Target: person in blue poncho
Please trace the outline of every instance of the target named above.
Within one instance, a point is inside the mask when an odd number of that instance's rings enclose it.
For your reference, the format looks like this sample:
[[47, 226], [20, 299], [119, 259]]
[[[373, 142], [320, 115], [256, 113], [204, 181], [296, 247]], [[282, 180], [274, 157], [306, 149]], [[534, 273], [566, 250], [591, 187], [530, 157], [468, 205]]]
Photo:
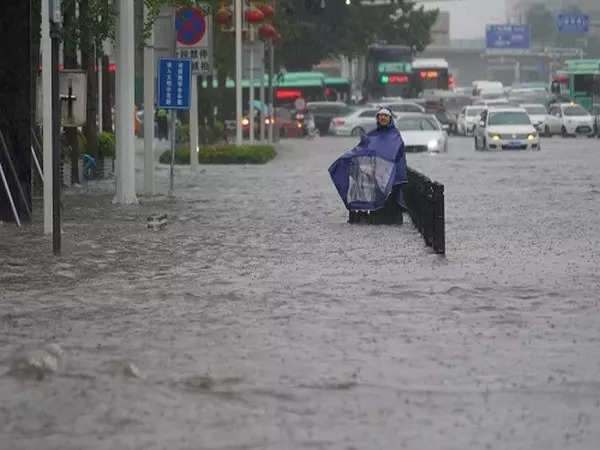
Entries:
[[391, 111], [386, 108], [380, 108], [376, 113], [377, 128], [362, 137], [360, 142], [355, 148], [339, 157], [328, 169], [333, 182], [340, 196], [346, 207], [350, 212], [350, 222], [390, 223], [402, 223], [402, 211], [405, 206], [401, 188], [407, 181], [406, 159], [404, 149], [404, 143], [400, 134], [394, 123]]

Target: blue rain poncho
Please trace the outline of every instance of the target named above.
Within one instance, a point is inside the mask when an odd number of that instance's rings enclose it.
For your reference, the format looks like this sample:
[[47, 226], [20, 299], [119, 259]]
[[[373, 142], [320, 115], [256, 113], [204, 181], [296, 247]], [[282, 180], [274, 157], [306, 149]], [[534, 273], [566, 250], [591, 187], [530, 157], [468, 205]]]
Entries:
[[[360, 142], [355, 148], [339, 157], [329, 168], [329, 173], [338, 192], [347, 209], [353, 211], [374, 211], [382, 208], [394, 190], [395, 186], [407, 183], [406, 159], [404, 149], [404, 143], [398, 130], [392, 122], [387, 127], [380, 126], [362, 137]], [[405, 207], [401, 189], [396, 189], [397, 193], [396, 201], [401, 206]]]

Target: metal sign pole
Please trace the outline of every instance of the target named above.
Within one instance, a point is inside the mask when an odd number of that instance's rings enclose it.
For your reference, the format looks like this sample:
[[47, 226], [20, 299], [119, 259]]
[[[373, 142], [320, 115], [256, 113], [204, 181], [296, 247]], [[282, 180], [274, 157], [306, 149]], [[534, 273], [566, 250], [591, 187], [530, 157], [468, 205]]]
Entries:
[[263, 49], [262, 56], [260, 64], [260, 100], [261, 104], [260, 115], [260, 140], [262, 144], [265, 139], [265, 117], [266, 119], [265, 110], [265, 82], [264, 77], [265, 79], [264, 56], [264, 46]]
[[171, 110], [171, 147], [170, 170], [170, 177], [169, 192], [169, 196], [174, 196], [174, 165], [175, 153], [176, 127], [175, 123], [176, 119], [176, 110]]
[[61, 193], [60, 176], [61, 149], [60, 147], [61, 109], [59, 87], [59, 73], [58, 69], [59, 59], [60, 35], [60, 27], [56, 22], [51, 22], [52, 54], [51, 58], [52, 62], [52, 138], [53, 143], [52, 148], [52, 196], [53, 200], [52, 211], [53, 220], [52, 221], [53, 253], [58, 257], [61, 253], [61, 210], [60, 197]]

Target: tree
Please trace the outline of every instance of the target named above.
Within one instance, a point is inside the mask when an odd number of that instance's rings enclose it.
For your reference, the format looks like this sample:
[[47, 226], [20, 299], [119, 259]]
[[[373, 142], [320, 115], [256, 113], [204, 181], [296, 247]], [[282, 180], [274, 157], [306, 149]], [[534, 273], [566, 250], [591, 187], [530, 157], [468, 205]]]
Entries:
[[308, 2], [307, 7], [298, 6], [298, 2], [288, 0], [281, 2], [280, 10], [276, 18], [276, 24], [283, 36], [280, 54], [280, 63], [290, 70], [309, 69], [323, 59], [332, 56], [343, 55], [352, 57], [364, 54], [368, 45], [375, 42], [407, 45], [421, 52], [431, 41], [430, 31], [438, 16], [438, 10], [426, 11], [422, 6], [417, 8], [412, 1], [400, 1], [393, 4], [373, 6], [356, 1], [347, 6], [344, 0], [327, 0], [323, 9], [320, 2]]

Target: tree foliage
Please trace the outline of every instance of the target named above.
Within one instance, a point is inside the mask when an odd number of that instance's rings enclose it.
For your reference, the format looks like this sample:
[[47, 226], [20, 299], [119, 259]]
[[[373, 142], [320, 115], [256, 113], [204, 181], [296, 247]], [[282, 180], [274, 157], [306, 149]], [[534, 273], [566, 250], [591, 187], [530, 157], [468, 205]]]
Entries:
[[431, 41], [430, 31], [438, 16], [438, 10], [426, 11], [422, 6], [417, 8], [414, 2], [404, 1], [388, 5], [373, 6], [356, 1], [347, 6], [344, 0], [326, 0], [325, 8], [315, 7], [306, 8], [303, 3], [292, 0], [283, 0], [278, 2], [279, 6], [275, 22], [283, 37], [280, 47], [281, 63], [290, 70], [309, 69], [315, 64], [328, 57], [341, 55], [356, 56], [364, 54], [368, 45], [374, 43], [400, 44], [410, 46], [417, 52], [422, 51]]

